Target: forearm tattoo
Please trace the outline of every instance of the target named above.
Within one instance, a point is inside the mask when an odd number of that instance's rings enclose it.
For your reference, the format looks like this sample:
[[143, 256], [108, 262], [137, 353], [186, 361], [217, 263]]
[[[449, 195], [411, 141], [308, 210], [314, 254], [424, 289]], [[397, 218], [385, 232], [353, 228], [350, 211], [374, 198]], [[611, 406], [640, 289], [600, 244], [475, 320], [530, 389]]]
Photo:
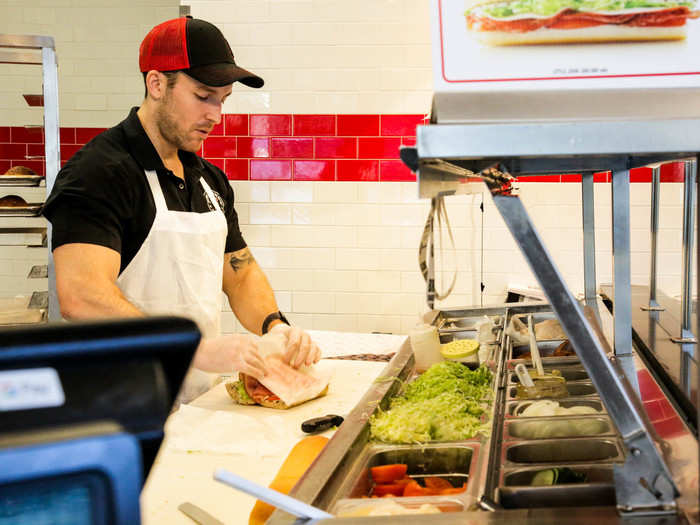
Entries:
[[232, 268], [236, 272], [246, 266], [253, 263], [255, 260], [248, 248], [242, 250], [231, 255], [229, 262]]

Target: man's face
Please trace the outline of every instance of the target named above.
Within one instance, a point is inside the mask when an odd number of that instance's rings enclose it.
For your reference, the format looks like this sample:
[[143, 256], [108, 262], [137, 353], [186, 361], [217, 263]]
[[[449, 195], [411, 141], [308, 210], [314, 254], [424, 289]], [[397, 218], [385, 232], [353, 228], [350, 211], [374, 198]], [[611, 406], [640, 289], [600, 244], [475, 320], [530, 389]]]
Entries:
[[[177, 73], [175, 84], [171, 87], [166, 87], [164, 95], [160, 100], [156, 112], [156, 122], [162, 137], [179, 149], [191, 152], [197, 152], [215, 125], [221, 121], [221, 114], [223, 102], [231, 93], [231, 85], [220, 87], [212, 87], [201, 83], [183, 73]], [[164, 75], [162, 81], [167, 82]]]

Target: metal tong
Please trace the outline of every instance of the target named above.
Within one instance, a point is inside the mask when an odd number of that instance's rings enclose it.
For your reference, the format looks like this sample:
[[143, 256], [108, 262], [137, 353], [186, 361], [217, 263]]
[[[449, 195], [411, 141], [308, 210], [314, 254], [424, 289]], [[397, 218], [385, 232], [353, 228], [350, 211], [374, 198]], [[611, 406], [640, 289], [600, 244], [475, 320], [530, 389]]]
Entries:
[[255, 497], [267, 503], [298, 517], [305, 519], [317, 519], [332, 518], [332, 515], [320, 509], [272, 489], [257, 484], [222, 468], [218, 468], [214, 474], [214, 479]]
[[534, 329], [533, 317], [531, 313], [527, 318], [528, 326], [529, 344], [532, 362], [537, 372], [537, 376], [541, 377], [545, 375], [541, 358], [537, 344]]

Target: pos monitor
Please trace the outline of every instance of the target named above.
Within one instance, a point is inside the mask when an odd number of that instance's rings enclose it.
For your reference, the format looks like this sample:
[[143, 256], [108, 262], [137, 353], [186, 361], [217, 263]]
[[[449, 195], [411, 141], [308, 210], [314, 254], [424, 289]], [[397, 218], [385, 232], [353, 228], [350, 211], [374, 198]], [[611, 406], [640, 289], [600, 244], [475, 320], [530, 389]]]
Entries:
[[163, 427], [200, 339], [200, 332], [194, 322], [176, 316], [140, 319], [70, 324], [62, 323], [29, 328], [12, 328], [0, 332], [0, 525], [116, 525], [140, 523], [139, 494], [163, 437]]

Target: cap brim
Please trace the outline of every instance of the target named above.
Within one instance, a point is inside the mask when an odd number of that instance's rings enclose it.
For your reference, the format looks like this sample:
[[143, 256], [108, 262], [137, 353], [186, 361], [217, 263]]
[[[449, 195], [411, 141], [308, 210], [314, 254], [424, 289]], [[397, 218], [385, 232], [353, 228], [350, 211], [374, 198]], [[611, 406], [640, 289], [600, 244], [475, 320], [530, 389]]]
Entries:
[[206, 85], [214, 87], [219, 87], [238, 82], [253, 88], [261, 88], [264, 84], [264, 80], [260, 77], [234, 64], [226, 63], [221, 64], [212, 64], [184, 70], [185, 73]]

